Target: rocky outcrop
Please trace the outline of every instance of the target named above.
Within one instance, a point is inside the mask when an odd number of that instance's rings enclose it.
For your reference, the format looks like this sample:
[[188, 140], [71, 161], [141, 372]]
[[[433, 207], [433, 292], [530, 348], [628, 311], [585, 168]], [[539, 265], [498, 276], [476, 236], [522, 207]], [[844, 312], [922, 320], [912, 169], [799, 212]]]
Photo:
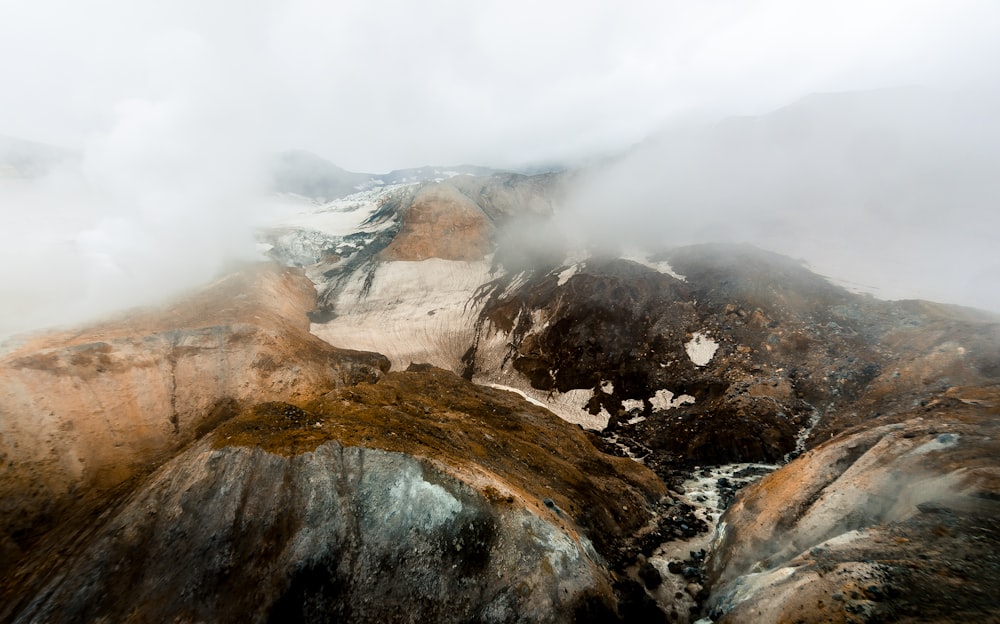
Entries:
[[93, 619], [159, 621], [438, 621], [615, 621], [621, 615], [606, 562], [656, 523], [656, 508], [665, 490], [653, 474], [634, 462], [601, 454], [585, 434], [511, 393], [479, 387], [439, 369], [422, 368], [330, 392], [298, 407], [274, 401], [247, 408], [150, 476], [96, 523], [21, 571], [19, 593], [9, 595], [12, 621], [77, 621]]
[[1000, 617], [994, 589], [1000, 581], [1000, 470], [996, 459], [1000, 454], [1000, 390], [955, 387], [921, 409], [874, 422], [809, 451], [795, 461], [745, 490], [722, 518], [708, 569], [713, 588], [711, 606], [719, 622], [778, 621], [826, 622], [923, 621], [946, 622], [992, 621]]
[[164, 309], [145, 311], [78, 331], [50, 334], [32, 339], [0, 359], [0, 550], [0, 570], [20, 559], [40, 535], [57, 524], [68, 510], [97, 505], [104, 495], [169, 458], [179, 449], [233, 414], [240, 405], [274, 399], [293, 400], [341, 385], [376, 379], [389, 365], [381, 355], [336, 349], [309, 334], [306, 313], [314, 307], [316, 293], [302, 272], [261, 266], [228, 276], [180, 303]]

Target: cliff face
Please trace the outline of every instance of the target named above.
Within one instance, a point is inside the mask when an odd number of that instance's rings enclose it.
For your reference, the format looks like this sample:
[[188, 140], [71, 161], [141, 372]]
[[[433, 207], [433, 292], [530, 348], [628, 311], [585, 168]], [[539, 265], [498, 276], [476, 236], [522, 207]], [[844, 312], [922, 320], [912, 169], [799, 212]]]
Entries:
[[313, 307], [316, 294], [301, 272], [271, 268], [259, 268], [227, 277], [180, 304], [73, 332], [46, 335], [29, 341], [0, 360], [0, 505], [1, 566], [5, 568], [20, 558], [38, 536], [59, 521], [59, 515], [149, 470], [232, 414], [242, 404], [282, 398], [291, 400], [329, 387], [378, 378], [389, 364], [381, 355], [336, 349], [309, 334], [305, 313]]

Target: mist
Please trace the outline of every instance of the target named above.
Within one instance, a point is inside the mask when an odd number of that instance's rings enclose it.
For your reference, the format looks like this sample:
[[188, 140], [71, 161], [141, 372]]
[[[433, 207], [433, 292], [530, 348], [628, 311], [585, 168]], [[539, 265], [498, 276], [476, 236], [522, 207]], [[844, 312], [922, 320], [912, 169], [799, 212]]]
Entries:
[[[994, 30], [1000, 7], [988, 0], [801, 3], [788, 0], [607, 3], [457, 2], [267, 0], [250, 5], [224, 0], [143, 5], [119, 0], [82, 4], [65, 0], [40, 0], [30, 3], [5, 2], [0, 31], [0, 136], [35, 142], [31, 164], [0, 162], [0, 336], [51, 325], [74, 323], [169, 297], [208, 281], [232, 262], [256, 258], [253, 233], [270, 199], [269, 163], [282, 149], [306, 149], [347, 170], [376, 172], [415, 166], [466, 163], [504, 168], [603, 161], [604, 167], [589, 167], [565, 214], [565, 225], [588, 238], [666, 244], [726, 240], [746, 241], [803, 259], [821, 273], [871, 286], [877, 296], [928, 298], [995, 308], [999, 268], [987, 240], [995, 225], [997, 124], [990, 122], [1000, 49]], [[875, 105], [808, 98], [812, 93], [890, 93], [913, 84], [907, 96]], [[813, 112], [809, 102], [836, 102]]]
[[159, 303], [210, 280], [225, 267], [239, 261], [257, 259], [252, 228], [269, 189], [265, 145], [260, 134], [247, 132], [258, 109], [241, 101], [248, 89], [237, 89], [240, 74], [230, 72], [231, 83], [217, 83], [216, 76], [228, 71], [229, 61], [203, 39], [189, 32], [170, 32], [145, 48], [150, 84], [156, 87], [154, 95], [125, 99], [113, 106], [106, 131], [90, 133], [82, 149], [76, 152], [16, 141], [4, 140], [6, 161], [14, 163], [17, 175], [0, 178], [0, 204], [3, 208], [4, 227], [0, 235], [0, 294], [4, 303], [0, 316], [0, 338], [20, 331], [84, 322], [134, 306]]
[[1000, 311], [1000, 256], [995, 248], [1000, 215], [995, 209], [1000, 193], [1000, 125], [994, 113], [1000, 101], [991, 94], [911, 88], [813, 95], [766, 115], [675, 127], [656, 135], [612, 163], [589, 170], [575, 187], [566, 214], [567, 227], [596, 246], [660, 248], [707, 242], [749, 243], [796, 258], [842, 285], [886, 299], [921, 298]]

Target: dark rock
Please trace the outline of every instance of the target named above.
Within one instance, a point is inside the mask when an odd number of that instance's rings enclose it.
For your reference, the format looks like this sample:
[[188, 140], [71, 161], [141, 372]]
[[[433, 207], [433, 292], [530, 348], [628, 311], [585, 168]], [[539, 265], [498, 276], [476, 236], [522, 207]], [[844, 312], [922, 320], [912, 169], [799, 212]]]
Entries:
[[640, 567], [637, 573], [644, 583], [647, 589], [654, 590], [662, 584], [662, 577], [658, 569], [652, 564], [647, 562]]
[[614, 589], [618, 599], [618, 611], [621, 618], [624, 622], [648, 622], [656, 624], [669, 622], [667, 616], [647, 593], [640, 584], [630, 579], [622, 579], [614, 583]]

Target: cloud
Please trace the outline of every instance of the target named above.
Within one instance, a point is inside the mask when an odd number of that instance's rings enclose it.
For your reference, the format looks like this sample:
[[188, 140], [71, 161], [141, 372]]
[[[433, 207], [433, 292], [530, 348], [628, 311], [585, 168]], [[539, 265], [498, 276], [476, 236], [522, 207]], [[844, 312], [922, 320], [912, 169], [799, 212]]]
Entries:
[[334, 3], [305, 0], [175, 2], [156, 5], [110, 0], [84, 5], [66, 0], [41, 0], [12, 7], [0, 28], [0, 73], [7, 88], [0, 132], [53, 142], [81, 142], [91, 130], [105, 130], [113, 121], [109, 113], [119, 102], [155, 92], [142, 51], [166, 32], [188, 30], [234, 59], [225, 71], [246, 70], [247, 77], [230, 88], [251, 90], [264, 113], [254, 130], [265, 130], [277, 145], [315, 150], [347, 169], [375, 171], [426, 164], [517, 164], [623, 147], [679, 115], [760, 114], [811, 92], [919, 84], [943, 86], [995, 78], [999, 45], [990, 28], [1000, 17], [1000, 6], [988, 0], [901, 0], [806, 3], [783, 0], [606, 3], [602, 2], [457, 1], [349, 0]]
[[706, 242], [747, 242], [806, 261], [817, 272], [862, 286], [882, 298], [922, 298], [1000, 310], [1000, 285], [994, 233], [1000, 225], [995, 206], [1000, 193], [1000, 126], [994, 114], [1000, 99], [982, 99], [982, 94], [910, 88], [811, 96], [767, 115], [729, 119], [715, 124], [679, 126], [656, 136], [616, 161], [590, 170], [575, 187], [563, 219], [597, 245], [663, 247]]
[[[949, 89], [995, 89], [1000, 43], [990, 28], [1000, 17], [1000, 5], [990, 0], [901, 0], [813, 3], [779, 0], [626, 3], [509, 1], [285, 0], [180, 0], [169, 2], [40, 0], [4, 3], [0, 32], [0, 134], [71, 147], [82, 153], [83, 173], [62, 171], [40, 181], [1, 180], [0, 284], [9, 318], [58, 323], [146, 301], [206, 280], [229, 258], [251, 254], [249, 233], [264, 178], [261, 164], [270, 153], [287, 148], [310, 149], [351, 170], [376, 171], [425, 164], [517, 165], [541, 161], [573, 161], [625, 148], [658, 128], [689, 120], [766, 112], [811, 92], [923, 84]], [[730, 166], [743, 194], [766, 198], [774, 189]], [[770, 232], [793, 231], [788, 214], [774, 213]], [[692, 179], [717, 174], [721, 169], [691, 170]], [[676, 172], [693, 167], [675, 153]], [[776, 162], [775, 169], [793, 175], [788, 163]], [[721, 201], [716, 190], [704, 202]], [[644, 177], [640, 169], [620, 175]]]
[[249, 132], [261, 112], [252, 99], [253, 88], [240, 88], [242, 71], [218, 48], [193, 31], [177, 30], [159, 34], [142, 49], [147, 70], [147, 95], [120, 101], [114, 108], [109, 129], [89, 135], [82, 154], [82, 167], [71, 161], [43, 178], [0, 180], [0, 193], [6, 226], [0, 236], [0, 293], [7, 306], [0, 318], [0, 334], [92, 318], [125, 307], [159, 301], [212, 278], [227, 262], [256, 257], [251, 227], [267, 185], [265, 149], [260, 134]]

